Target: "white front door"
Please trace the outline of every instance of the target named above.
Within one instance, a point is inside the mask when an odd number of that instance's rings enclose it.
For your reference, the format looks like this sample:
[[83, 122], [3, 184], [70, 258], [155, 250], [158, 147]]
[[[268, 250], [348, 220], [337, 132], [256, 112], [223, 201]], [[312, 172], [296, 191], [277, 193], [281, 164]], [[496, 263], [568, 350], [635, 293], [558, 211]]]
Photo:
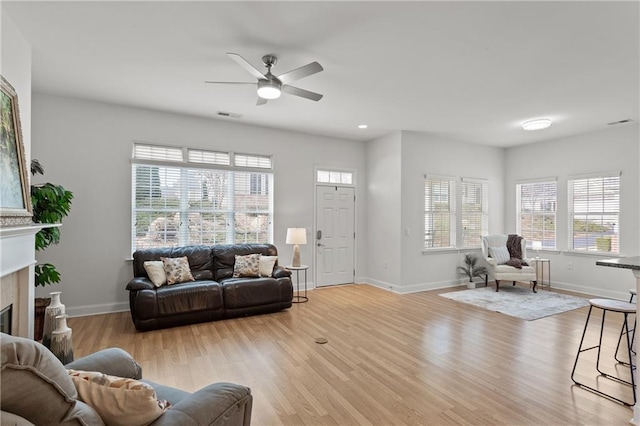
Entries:
[[316, 286], [323, 286], [350, 283], [354, 283], [354, 262], [355, 220], [354, 216], [355, 206], [355, 189], [351, 187], [325, 186], [316, 186], [317, 209], [316, 232], [315, 238], [317, 267]]

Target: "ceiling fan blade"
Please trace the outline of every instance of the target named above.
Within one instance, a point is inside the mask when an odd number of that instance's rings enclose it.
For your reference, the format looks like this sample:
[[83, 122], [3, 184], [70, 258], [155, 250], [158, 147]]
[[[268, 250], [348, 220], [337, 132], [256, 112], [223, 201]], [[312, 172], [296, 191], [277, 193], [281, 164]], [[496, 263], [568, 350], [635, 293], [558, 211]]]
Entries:
[[281, 90], [286, 93], [304, 98], [315, 101], [319, 101], [324, 95], [320, 94], [288, 85], [282, 85]]
[[204, 81], [205, 83], [216, 84], [225, 84], [244, 85], [256, 85], [256, 83], [244, 82], [231, 82], [213, 81]]
[[308, 76], [319, 72], [323, 71], [323, 67], [317, 62], [313, 62], [301, 67], [285, 73], [278, 76], [277, 77], [283, 84], [287, 84], [291, 82]]
[[246, 70], [256, 78], [260, 80], [266, 80], [266, 77], [256, 68], [250, 63], [238, 54], [234, 53], [227, 53], [227, 55]]
[[266, 104], [268, 101], [269, 100], [259, 97], [257, 99], [256, 105], [258, 106]]

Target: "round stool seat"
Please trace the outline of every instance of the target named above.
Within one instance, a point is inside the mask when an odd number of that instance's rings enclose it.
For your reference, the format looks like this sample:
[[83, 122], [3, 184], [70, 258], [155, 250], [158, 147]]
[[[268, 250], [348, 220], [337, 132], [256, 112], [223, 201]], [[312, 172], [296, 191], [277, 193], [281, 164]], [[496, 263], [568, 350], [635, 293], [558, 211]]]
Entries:
[[629, 289], [629, 293], [633, 295], [637, 295], [637, 292], [635, 288], [631, 288], [633, 289]]
[[636, 313], [636, 304], [632, 303], [615, 300], [607, 299], [590, 299], [589, 302], [592, 306], [602, 309], [615, 312], [628, 313]]

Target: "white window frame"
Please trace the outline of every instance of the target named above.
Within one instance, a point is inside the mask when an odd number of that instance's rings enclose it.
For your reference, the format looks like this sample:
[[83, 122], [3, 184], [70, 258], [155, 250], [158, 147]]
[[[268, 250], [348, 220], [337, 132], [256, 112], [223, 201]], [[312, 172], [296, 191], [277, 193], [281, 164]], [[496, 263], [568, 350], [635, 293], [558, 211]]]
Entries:
[[[621, 171], [613, 171], [572, 176], [568, 177], [568, 243], [569, 251], [575, 253], [602, 255], [602, 254], [611, 255], [619, 254], [620, 236], [620, 209], [621, 187]], [[603, 237], [603, 232], [584, 232], [587, 243], [587, 248], [575, 248], [575, 242], [574, 227], [576, 216], [581, 217], [599, 217], [603, 223], [606, 217], [610, 217], [613, 224], [613, 231], [610, 238]], [[595, 202], [593, 204], [589, 190], [587, 195], [589, 199], [586, 210], [576, 211], [576, 184], [586, 182], [589, 189], [597, 189], [599, 180], [602, 186], [601, 205], [596, 192]], [[610, 193], [608, 204], [605, 195], [605, 181], [617, 183]], [[606, 246], [608, 241], [609, 250], [600, 250], [601, 246]], [[590, 239], [594, 239], [594, 245], [590, 244]], [[597, 240], [604, 238], [601, 243]], [[593, 182], [594, 187], [590, 187]]]
[[[430, 175], [424, 175], [424, 234], [423, 251], [433, 251], [451, 249], [457, 248], [456, 233], [457, 220], [456, 201], [457, 187], [456, 183], [457, 179], [453, 177]], [[448, 209], [444, 210], [435, 207], [434, 196], [427, 193], [429, 186], [433, 187], [433, 184], [429, 184], [430, 181], [440, 185], [448, 185]], [[436, 216], [448, 217], [449, 229], [449, 245], [433, 245], [437, 236], [438, 231], [435, 223], [437, 220]]]
[[[486, 179], [469, 178], [461, 177], [460, 194], [460, 239], [460, 248], [474, 248], [481, 247], [482, 241], [482, 236], [488, 235], [489, 225], [489, 212], [488, 208], [489, 194], [489, 185]], [[480, 210], [471, 211], [465, 201], [464, 194], [467, 186], [476, 186], [480, 184], [481, 196], [481, 201]], [[479, 234], [475, 233], [476, 229], [468, 230], [465, 224], [469, 218], [479, 226]], [[465, 244], [465, 240], [477, 238], [477, 244]], [[474, 217], [474, 216], [479, 216], [479, 225]]]
[[[182, 147], [157, 145], [144, 142], [134, 141], [133, 146], [132, 170], [131, 245], [132, 253], [136, 250], [138, 245], [136, 223], [137, 214], [141, 212], [167, 212], [180, 217], [179, 228], [176, 233], [177, 242], [168, 245], [180, 246], [197, 243], [190, 240], [190, 232], [194, 233], [193, 229], [189, 230], [189, 214], [198, 213], [226, 214], [225, 225], [225, 240], [219, 244], [235, 244], [238, 230], [234, 227], [239, 214], [255, 213], [262, 216], [266, 215], [268, 223], [267, 238], [263, 243], [273, 243], [273, 218], [274, 214], [273, 195], [273, 163], [270, 156], [259, 154], [240, 154], [245, 157], [254, 157], [260, 161], [258, 167], [233, 166], [235, 157], [233, 152], [212, 151]], [[170, 168], [179, 170], [179, 183], [179, 206], [166, 209], [155, 207], [138, 208], [136, 202], [137, 191], [136, 172], [139, 166], [158, 167], [162, 169]], [[194, 200], [188, 196], [195, 190], [188, 186], [188, 174], [203, 170], [210, 171], [227, 176], [226, 193], [227, 200], [224, 206], [200, 209], [189, 206], [189, 202]], [[244, 209], [237, 206], [234, 198], [244, 194], [234, 190], [236, 179], [243, 179], [243, 174], [250, 174], [246, 181], [248, 188], [248, 195], [268, 195], [268, 210], [257, 210], [245, 205]], [[257, 174], [261, 176], [258, 189], [252, 179], [252, 174]], [[190, 151], [199, 153], [197, 159], [192, 162], [188, 161]], [[135, 157], [142, 151], [142, 159]], [[206, 158], [210, 159], [211, 163], [205, 163]], [[169, 153], [163, 158], [162, 152]], [[228, 159], [228, 165], [223, 164]], [[265, 174], [267, 179], [261, 179]], [[179, 150], [183, 155], [178, 155]], [[206, 153], [212, 155], [200, 155]], [[268, 163], [270, 167], [264, 167]]]
[[[516, 183], [516, 230], [518, 234], [524, 237], [528, 248], [532, 248], [533, 241], [541, 241], [543, 250], [557, 250], [557, 221], [558, 217], [557, 213], [558, 191], [557, 178], [551, 177], [531, 180], [520, 181]], [[533, 207], [531, 211], [524, 209], [522, 197], [522, 192], [523, 186], [542, 186], [542, 199], [536, 202], [544, 204], [537, 209]], [[533, 224], [535, 216], [541, 218], [542, 228], [523, 229], [522, 218], [522, 214], [531, 214]], [[552, 215], [555, 228], [553, 231], [545, 227], [546, 222], [544, 218]], [[545, 185], [554, 184], [555, 197], [553, 198], [547, 195]], [[552, 244], [549, 244], [549, 236], [551, 232], [553, 236]]]
[[[342, 169], [327, 167], [316, 166], [314, 172], [314, 179], [316, 184], [327, 185], [333, 185], [355, 187], [356, 185], [356, 174], [354, 170], [348, 169]], [[324, 173], [330, 174], [331, 177], [328, 179], [323, 179], [319, 174]], [[351, 182], [346, 181], [348, 176], [350, 178]]]

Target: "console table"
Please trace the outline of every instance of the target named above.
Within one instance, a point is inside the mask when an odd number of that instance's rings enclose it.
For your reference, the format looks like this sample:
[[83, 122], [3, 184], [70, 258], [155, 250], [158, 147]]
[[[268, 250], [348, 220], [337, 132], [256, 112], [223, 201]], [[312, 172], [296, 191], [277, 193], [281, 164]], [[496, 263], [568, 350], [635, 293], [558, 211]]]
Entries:
[[[636, 279], [636, 290], [638, 295], [640, 295], [640, 256], [636, 256], [634, 257], [610, 259], [597, 261], [595, 265], [627, 269], [632, 271]], [[633, 418], [631, 422], [636, 425], [640, 425], [640, 407], [637, 402], [633, 408]], [[640, 376], [638, 369], [635, 369], [635, 383], [638, 384], [638, 380]], [[637, 307], [636, 316], [640, 315], [640, 311]], [[635, 343], [636, 352], [638, 347], [637, 339]]]

